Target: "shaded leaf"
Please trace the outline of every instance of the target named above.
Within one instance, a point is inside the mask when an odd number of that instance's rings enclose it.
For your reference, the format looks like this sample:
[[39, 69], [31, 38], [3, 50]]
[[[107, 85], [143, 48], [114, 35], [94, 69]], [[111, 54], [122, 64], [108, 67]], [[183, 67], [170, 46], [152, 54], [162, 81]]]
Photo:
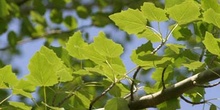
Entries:
[[171, 99], [169, 100], [164, 102], [156, 106], [161, 110], [173, 110], [180, 109], [180, 104], [178, 99]]
[[217, 110], [217, 106], [213, 104], [212, 103], [209, 109], [210, 110]]
[[72, 16], [66, 16], [63, 22], [64, 22], [64, 25], [70, 30], [76, 29], [78, 25], [77, 22], [76, 18], [75, 18]]
[[104, 108], [106, 109], [104, 110], [130, 110], [128, 106], [128, 103], [125, 99], [121, 98], [113, 98], [109, 100], [108, 100]]

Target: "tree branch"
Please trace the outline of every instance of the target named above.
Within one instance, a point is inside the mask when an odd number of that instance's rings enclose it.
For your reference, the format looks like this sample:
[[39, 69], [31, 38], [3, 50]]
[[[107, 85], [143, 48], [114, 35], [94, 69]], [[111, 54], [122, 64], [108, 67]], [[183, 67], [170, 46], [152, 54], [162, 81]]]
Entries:
[[195, 82], [198, 84], [203, 84], [207, 82], [212, 81], [219, 78], [220, 72], [220, 67], [209, 70], [207, 70], [192, 76], [177, 83], [170, 87], [167, 87], [165, 90], [157, 92], [153, 94], [146, 95], [142, 97], [138, 100], [129, 103], [130, 110], [131, 109], [141, 109], [149, 107], [154, 107], [159, 104], [170, 99], [179, 97], [180, 96], [185, 92], [196, 87]]

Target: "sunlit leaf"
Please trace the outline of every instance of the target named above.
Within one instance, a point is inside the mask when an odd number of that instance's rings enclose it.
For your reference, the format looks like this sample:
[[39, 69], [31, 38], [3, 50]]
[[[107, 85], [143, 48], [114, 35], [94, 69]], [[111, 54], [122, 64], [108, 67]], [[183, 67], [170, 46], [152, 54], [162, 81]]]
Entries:
[[105, 56], [109, 57], [110, 58], [118, 57], [123, 53], [123, 49], [121, 45], [119, 44], [117, 44], [111, 40], [106, 38], [105, 34], [102, 32], [100, 33], [99, 33], [98, 37], [94, 38], [94, 46], [97, 52], [102, 55]]
[[220, 13], [215, 12], [214, 10], [210, 8], [209, 10], [208, 8], [208, 10], [204, 12], [203, 17], [204, 15], [204, 19], [203, 20], [208, 23], [212, 23], [213, 24], [219, 28], [220, 28], [220, 23], [217, 21], [220, 21]]
[[10, 105], [23, 110], [31, 110], [33, 108], [30, 106], [28, 106], [23, 103], [24, 102], [19, 102], [9, 101], [9, 105]]
[[116, 13], [112, 15], [109, 16], [111, 20], [113, 20], [117, 26], [121, 29], [125, 31], [129, 34], [135, 34], [140, 38], [144, 37], [153, 42], [156, 42], [161, 41], [161, 36], [150, 28], [146, 27], [147, 20], [145, 18], [142, 12], [138, 10], [128, 9], [128, 10], [120, 12], [121, 13]]
[[30, 71], [30, 73], [27, 77], [27, 78], [33, 85], [40, 86], [51, 86], [57, 83], [58, 83], [58, 77], [56, 73], [57, 68], [56, 68], [55, 64], [49, 62], [47, 58], [44, 56], [46, 55], [44, 55], [39, 52], [37, 52], [32, 58], [30, 61], [30, 63], [28, 67]]
[[205, 65], [204, 64], [204, 63], [197, 61], [193, 61], [195, 62], [191, 62], [190, 64], [184, 64], [182, 65], [186, 67], [190, 70], [193, 70], [194, 71], [199, 68]]
[[121, 13], [116, 13], [112, 15], [110, 15], [110, 19], [113, 20], [118, 27], [123, 30], [130, 34], [136, 34], [143, 31], [146, 27], [145, 28], [147, 21], [144, 16], [139, 10], [129, 9], [128, 10], [120, 12]]
[[203, 42], [203, 43], [208, 51], [212, 53], [213, 54], [220, 56], [220, 47], [219, 47], [217, 39], [215, 38], [214, 37], [211, 33], [207, 32], [206, 33], [205, 38]]
[[141, 10], [146, 18], [150, 21], [164, 21], [169, 19], [166, 17], [166, 11], [160, 8], [158, 8], [152, 3], [146, 2], [142, 5], [144, 6], [141, 6]]
[[174, 6], [175, 5], [180, 4], [186, 0], [165, 0], [165, 7], [166, 9]]
[[128, 104], [127, 100], [126, 100], [122, 98], [113, 98], [109, 100], [108, 99], [107, 103], [104, 108], [106, 109], [104, 110], [131, 110], [128, 108]]
[[9, 88], [13, 87], [17, 84], [18, 80], [15, 74], [15, 73], [12, 72], [12, 67], [8, 65], [2, 68], [0, 68], [0, 88]]
[[70, 55], [75, 58], [80, 59], [85, 59], [87, 58], [85, 54], [82, 50], [84, 47], [88, 45], [83, 39], [82, 35], [80, 31], [76, 32], [73, 34], [74, 35], [70, 37], [66, 45], [66, 48]]
[[182, 3], [174, 6], [167, 9], [167, 11], [170, 17], [180, 24], [186, 24], [193, 21], [197, 20], [199, 15], [200, 15], [200, 9], [198, 4], [194, 1], [186, 1]]
[[209, 10], [207, 9], [212, 8], [215, 12], [220, 13], [220, 8], [219, 1], [217, 0], [201, 0], [201, 5], [204, 10]]

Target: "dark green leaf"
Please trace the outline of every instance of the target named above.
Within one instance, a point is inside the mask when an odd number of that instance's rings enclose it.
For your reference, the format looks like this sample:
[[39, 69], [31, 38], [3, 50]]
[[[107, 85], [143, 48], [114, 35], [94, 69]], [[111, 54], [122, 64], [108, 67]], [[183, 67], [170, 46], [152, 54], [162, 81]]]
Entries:
[[217, 110], [217, 106], [213, 104], [212, 103], [209, 109], [210, 110]]
[[63, 21], [62, 12], [61, 10], [53, 9], [52, 9], [50, 14], [50, 18], [52, 22], [59, 24], [60, 23]]

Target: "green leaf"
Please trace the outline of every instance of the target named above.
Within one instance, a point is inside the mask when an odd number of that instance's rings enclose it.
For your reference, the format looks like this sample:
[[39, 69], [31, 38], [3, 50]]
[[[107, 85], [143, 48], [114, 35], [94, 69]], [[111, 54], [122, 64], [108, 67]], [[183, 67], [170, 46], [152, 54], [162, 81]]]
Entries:
[[212, 103], [209, 109], [210, 110], [217, 110], [217, 106], [213, 104]]
[[32, 58], [28, 67], [30, 71], [30, 73], [27, 77], [29, 82], [36, 86], [51, 86], [57, 83], [58, 83], [58, 79], [59, 77], [59, 81], [64, 82], [71, 80], [71, 72], [56, 55], [53, 51], [43, 46]]
[[33, 85], [38, 86], [52, 86], [57, 83], [58, 83], [58, 77], [56, 73], [57, 68], [56, 65], [48, 61], [47, 57], [43, 54], [40, 52], [38, 52], [31, 58], [30, 63], [28, 66], [29, 70], [30, 70], [30, 74], [27, 77], [28, 81], [30, 81]]
[[219, 28], [220, 28], [220, 23], [217, 21], [220, 21], [220, 13], [215, 12], [214, 10], [210, 8], [209, 10], [208, 8], [208, 10], [204, 12], [203, 17], [204, 15], [204, 19], [203, 20], [208, 23], [212, 23], [213, 24]]
[[8, 34], [8, 41], [11, 47], [15, 47], [17, 43], [17, 36], [15, 32], [14, 31], [10, 31]]
[[125, 99], [121, 98], [113, 98], [109, 100], [108, 100], [104, 108], [106, 109], [104, 110], [130, 110], [128, 106], [128, 103]]
[[36, 11], [32, 11], [31, 10], [30, 15], [33, 21], [45, 26], [46, 26], [46, 21], [44, 17], [37, 12]]
[[201, 0], [201, 5], [204, 10], [209, 10], [207, 9], [212, 8], [215, 12], [220, 13], [220, 6], [218, 0]]
[[167, 10], [168, 13], [170, 18], [171, 18], [177, 22], [181, 25], [182, 24], [186, 24], [191, 22], [197, 20], [200, 15], [200, 8], [198, 4], [199, 3], [194, 2], [196, 1], [190, 1], [192, 0], [188, 1], [188, 0], [182, 3], [169, 8]]
[[103, 73], [107, 78], [108, 76], [108, 80], [109, 79], [113, 82], [115, 82], [116, 79], [119, 79], [124, 76], [126, 72], [125, 68], [119, 65], [115, 64], [102, 64]]
[[111, 20], [113, 20], [117, 26], [121, 29], [125, 31], [129, 34], [136, 34], [143, 31], [146, 27], [147, 20], [146, 20], [144, 16], [140, 11], [136, 9], [137, 10], [132, 9], [128, 9], [128, 10], [120, 12], [121, 13], [116, 13], [112, 15], [109, 16]]
[[110, 19], [114, 21], [119, 28], [125, 31], [129, 34], [135, 34], [140, 38], [144, 37], [153, 42], [157, 42], [162, 40], [161, 37], [161, 35], [157, 33], [151, 28], [146, 26], [147, 21], [144, 16], [143, 13], [138, 10], [128, 9], [128, 10], [120, 12], [121, 13], [116, 13], [112, 15], [110, 15]]
[[193, 61], [195, 62], [191, 62], [190, 64], [184, 64], [182, 65], [186, 67], [190, 70], [195, 71], [195, 70], [204, 66], [204, 63], [197, 61]]
[[169, 19], [166, 17], [166, 11], [160, 8], [158, 8], [152, 3], [146, 2], [142, 5], [144, 6], [141, 6], [141, 10], [146, 18], [150, 21], [165, 21]]
[[31, 94], [32, 93], [26, 92], [25, 91], [21, 89], [13, 88], [13, 94], [19, 94], [26, 97], [31, 98], [29, 99], [33, 98]]
[[108, 17], [109, 15], [105, 13], [101, 13], [100, 12], [93, 14], [91, 19], [92, 19], [93, 26], [94, 25], [98, 27], [103, 27], [110, 23], [110, 19]]
[[63, 20], [62, 15], [62, 11], [60, 11], [62, 10], [52, 9], [50, 13], [50, 17], [51, 21], [58, 24], [62, 22]]
[[102, 55], [105, 56], [109, 57], [110, 58], [119, 57], [123, 52], [123, 47], [119, 44], [117, 44], [111, 40], [106, 38], [105, 34], [102, 32], [100, 32], [98, 36], [99, 37], [94, 38], [94, 46], [97, 52]]
[[[83, 104], [85, 108], [89, 108], [90, 101], [88, 97], [87, 98], [85, 94], [81, 94], [80, 92], [75, 92], [75, 95], [81, 100], [82, 106]], [[87, 91], [87, 93], [88, 93], [88, 92]]]
[[83, 60], [81, 59], [87, 59], [86, 54], [82, 51], [88, 44], [84, 42], [82, 35], [80, 31], [76, 32], [69, 38], [69, 39], [66, 45], [66, 48], [70, 55], [75, 58]]
[[98, 64], [100, 64], [106, 61], [107, 60], [106, 56], [104, 56], [98, 53], [98, 51], [94, 48], [97, 48], [93, 45], [95, 44], [90, 44], [90, 45], [85, 47], [83, 50], [83, 51], [86, 55], [88, 58], [89, 59]]
[[220, 56], [220, 47], [219, 47], [217, 39], [215, 38], [214, 37], [211, 33], [207, 32], [206, 33], [205, 38], [203, 42], [203, 43], [208, 51], [212, 53], [213, 54]]
[[76, 11], [77, 13], [80, 18], [84, 18], [84, 19], [88, 17], [89, 15], [89, 13], [86, 7], [82, 5], [81, 5], [77, 7]]
[[0, 88], [12, 88], [17, 84], [18, 80], [15, 74], [15, 73], [12, 72], [12, 67], [9, 65], [6, 66], [2, 68], [0, 68]]
[[165, 9], [172, 7], [175, 5], [180, 4], [185, 1], [187, 0], [165, 0]]
[[100, 64], [107, 61], [110, 57], [110, 59], [112, 58], [116, 58], [120, 56], [122, 54], [123, 50], [122, 46], [119, 44], [114, 43], [112, 40], [106, 38], [105, 34], [102, 31], [95, 39], [94, 37], [94, 42], [84, 48], [83, 47], [83, 52], [88, 58], [89, 59], [93, 61], [98, 64]]
[[30, 83], [32, 82], [22, 79], [20, 80], [19, 80], [18, 84], [16, 86], [17, 89], [21, 89], [27, 92], [33, 92], [37, 89], [36, 88], [35, 86]]
[[73, 16], [66, 16], [63, 22], [64, 22], [64, 25], [70, 30], [76, 29], [78, 24], [77, 23], [76, 17], [75, 19]]
[[137, 34], [138, 38], [145, 38], [150, 41], [153, 42], [158, 42], [162, 41], [162, 36], [158, 33], [154, 31], [153, 31], [151, 27], [147, 27], [141, 32], [140, 32]]
[[21, 102], [7, 101], [9, 102], [9, 106], [10, 105], [23, 110], [31, 110], [33, 108], [31, 107], [26, 105], [22, 102]]
[[181, 48], [185, 48], [185, 46], [180, 44], [166, 44], [167, 47], [171, 49], [169, 50], [171, 50], [177, 54], [180, 54], [180, 50]]
[[[192, 32], [187, 28], [189, 27], [182, 27], [178, 26], [173, 32], [172, 34], [174, 38], [176, 38], [178, 40], [187, 40], [192, 36]], [[171, 28], [173, 27], [172, 25]]]
[[158, 109], [163, 110], [173, 110], [180, 109], [180, 104], [178, 99], [173, 99], [166, 101], [158, 105], [157, 104]]
[[7, 16], [9, 14], [6, 0], [0, 0], [0, 18], [3, 17]]
[[184, 96], [189, 96], [193, 103], [194, 102], [199, 102], [204, 99], [204, 96], [205, 92], [204, 88], [199, 87], [195, 87], [197, 88], [194, 88], [184, 93]]
[[37, 0], [33, 0], [33, 5], [32, 5], [34, 9], [35, 10], [40, 14], [43, 16], [45, 14], [46, 10], [46, 8], [42, 2], [42, 1]]

